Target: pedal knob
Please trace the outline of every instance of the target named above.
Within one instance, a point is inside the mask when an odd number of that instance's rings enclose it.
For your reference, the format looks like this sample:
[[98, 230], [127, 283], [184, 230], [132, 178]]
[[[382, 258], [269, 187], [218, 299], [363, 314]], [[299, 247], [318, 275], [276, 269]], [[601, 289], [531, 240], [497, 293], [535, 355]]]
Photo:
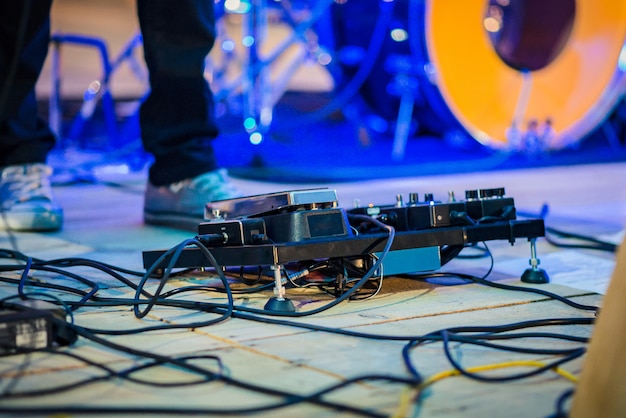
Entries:
[[466, 190], [465, 192], [465, 196], [466, 200], [475, 200], [479, 198], [478, 190]]
[[480, 198], [499, 198], [503, 197], [505, 193], [505, 189], [503, 188], [492, 188], [488, 189], [483, 189], [479, 190], [479, 192]]

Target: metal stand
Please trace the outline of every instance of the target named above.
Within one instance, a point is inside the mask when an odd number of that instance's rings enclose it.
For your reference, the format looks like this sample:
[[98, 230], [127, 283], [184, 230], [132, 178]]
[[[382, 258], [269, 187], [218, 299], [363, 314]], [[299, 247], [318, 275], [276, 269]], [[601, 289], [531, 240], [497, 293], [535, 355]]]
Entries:
[[[117, 127], [117, 117], [115, 111], [114, 100], [110, 91], [110, 84], [112, 75], [124, 62], [128, 63], [136, 78], [145, 83], [148, 90], [148, 78], [142, 66], [136, 60], [133, 54], [136, 48], [142, 46], [142, 37], [139, 33], [132, 37], [113, 60], [111, 60], [105, 40], [101, 38], [87, 35], [55, 33], [51, 35], [52, 50], [51, 55], [52, 68], [51, 77], [51, 92], [49, 102], [49, 123], [52, 130], [61, 140], [62, 145], [68, 147], [67, 141], [80, 142], [80, 138], [86, 124], [94, 115], [98, 102], [101, 101], [103, 108], [110, 149], [118, 149], [124, 142]], [[84, 100], [78, 113], [72, 122], [69, 133], [65, 136], [62, 131], [61, 88], [61, 45], [79, 46], [96, 49], [100, 58], [101, 68], [102, 73], [99, 79], [90, 83], [83, 95]]]
[[[237, 54], [236, 50], [224, 56], [229, 56], [234, 65], [242, 64], [240, 82], [226, 86], [213, 85], [215, 98], [223, 98], [229, 95], [241, 93], [243, 106], [242, 113], [245, 131], [249, 134], [251, 143], [259, 144], [269, 129], [273, 120], [273, 109], [287, 89], [287, 83], [301, 66], [308, 60], [324, 53], [318, 41], [313, 26], [322, 19], [329, 8], [334, 4], [334, 0], [318, 0], [310, 4], [304, 2], [302, 9], [293, 6], [293, 2], [271, 2], [272, 6], [268, 6], [268, 0], [249, 0], [250, 8], [243, 12], [225, 10], [228, 13], [242, 14], [242, 38], [240, 42], [244, 47], [240, 59], [232, 59], [232, 54]], [[291, 29], [290, 34], [274, 44], [269, 38], [270, 21], [280, 15], [282, 22]], [[224, 73], [231, 70], [216, 63], [214, 67]]]
[[281, 265], [274, 265], [271, 267], [274, 271], [274, 275], [275, 283], [274, 292], [276, 296], [271, 297], [268, 301], [264, 307], [265, 310], [275, 311], [290, 312], [295, 312], [295, 307], [292, 302], [292, 301], [284, 297], [286, 292], [285, 288], [282, 284], [281, 269]]
[[546, 271], [539, 268], [540, 261], [536, 255], [536, 238], [529, 238], [530, 245], [531, 251], [531, 257], [529, 261], [531, 268], [525, 270], [521, 277], [521, 281], [528, 283], [543, 284], [549, 282], [549, 277]]

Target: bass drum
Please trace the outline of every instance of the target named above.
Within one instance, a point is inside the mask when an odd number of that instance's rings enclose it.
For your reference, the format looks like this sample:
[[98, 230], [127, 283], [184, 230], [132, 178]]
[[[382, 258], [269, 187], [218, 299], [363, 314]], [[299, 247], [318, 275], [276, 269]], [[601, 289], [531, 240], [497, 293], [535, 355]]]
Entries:
[[[396, 0], [393, 28], [404, 26], [408, 34], [411, 75], [417, 82], [416, 105], [413, 115], [419, 126], [425, 125], [444, 135], [465, 134], [486, 146], [501, 149], [522, 148], [532, 139], [544, 149], [561, 149], [579, 141], [607, 118], [626, 90], [626, 1], [608, 0]], [[381, 84], [389, 86], [397, 72], [389, 74], [389, 54], [384, 47], [379, 58], [378, 71], [362, 86], [362, 95], [373, 108], [383, 105], [379, 112], [388, 119], [389, 109], [397, 110], [398, 97], [390, 97], [388, 87], [381, 93]], [[345, 6], [361, 7], [361, 2], [348, 1]], [[385, 79], [381, 74], [382, 67], [386, 70]], [[378, 98], [372, 96], [372, 91], [378, 91]]]

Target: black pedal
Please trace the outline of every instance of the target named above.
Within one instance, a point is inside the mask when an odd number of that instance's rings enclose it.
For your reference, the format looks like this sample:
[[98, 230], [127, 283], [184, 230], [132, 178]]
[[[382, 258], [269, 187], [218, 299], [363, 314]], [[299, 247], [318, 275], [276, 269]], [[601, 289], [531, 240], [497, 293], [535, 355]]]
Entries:
[[416, 230], [449, 226], [456, 225], [463, 223], [459, 218], [450, 215], [454, 213], [461, 213], [465, 211], [465, 205], [460, 202], [438, 202], [433, 201], [406, 207], [408, 215], [408, 230]]
[[339, 208], [333, 209], [325, 209], [299, 210], [266, 216], [263, 217], [267, 232], [268, 237], [271, 241], [276, 243], [299, 242], [314, 239], [333, 237], [343, 237], [352, 235], [352, 231], [349, 226], [346, 213], [343, 209]]
[[273, 214], [305, 209], [314, 209], [337, 208], [337, 196], [336, 191], [323, 188], [312, 189], [296, 190], [265, 194], [208, 202], [205, 206], [205, 219], [235, 219], [253, 217], [260, 217]]
[[474, 220], [478, 221], [487, 218], [498, 218], [502, 220], [512, 220], [516, 219], [516, 213], [514, 199], [509, 197], [505, 197], [505, 188], [494, 188], [492, 189], [466, 190], [465, 195], [466, 199], [465, 204], [467, 215]]
[[376, 217], [380, 221], [393, 227], [399, 231], [410, 231], [449, 226], [467, 223], [452, 214], [457, 213], [464, 213], [465, 209], [464, 203], [460, 202], [439, 202], [431, 201], [429, 202], [416, 203], [406, 206], [376, 206], [351, 209], [348, 213], [359, 214], [363, 214]]
[[208, 245], [244, 245], [261, 243], [258, 238], [263, 238], [263, 243], [291, 243], [322, 238], [352, 236], [352, 231], [348, 222], [345, 210], [337, 207], [337, 199], [335, 190], [321, 189], [305, 189], [260, 195], [210, 202], [205, 206], [205, 217], [212, 220], [199, 224], [199, 233]]

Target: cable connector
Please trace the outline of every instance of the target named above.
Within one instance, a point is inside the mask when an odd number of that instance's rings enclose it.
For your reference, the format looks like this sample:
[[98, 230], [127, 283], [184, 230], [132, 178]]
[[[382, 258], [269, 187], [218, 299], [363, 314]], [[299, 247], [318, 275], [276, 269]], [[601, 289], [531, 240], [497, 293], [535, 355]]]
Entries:
[[223, 220], [218, 220], [210, 221], [199, 224], [197, 239], [205, 245], [210, 246], [231, 246], [252, 245], [267, 242], [266, 228], [264, 220], [260, 218], [241, 218], [243, 219]]

